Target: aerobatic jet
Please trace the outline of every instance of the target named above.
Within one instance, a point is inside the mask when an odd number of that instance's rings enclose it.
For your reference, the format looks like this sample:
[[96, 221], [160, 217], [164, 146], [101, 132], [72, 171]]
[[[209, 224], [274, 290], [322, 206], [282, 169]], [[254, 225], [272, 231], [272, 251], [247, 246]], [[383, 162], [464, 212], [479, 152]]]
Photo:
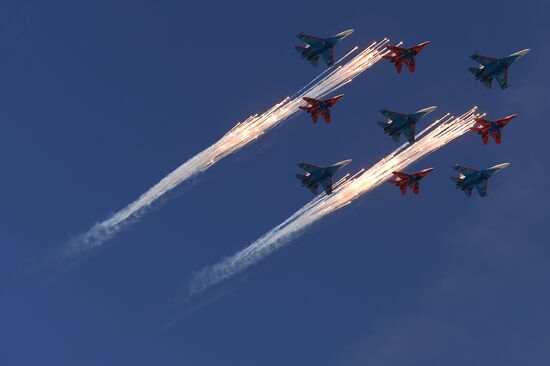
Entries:
[[433, 111], [438, 107], [433, 106], [418, 111], [411, 114], [405, 114], [397, 112], [393, 112], [386, 109], [381, 110], [380, 113], [389, 118], [389, 120], [385, 122], [379, 121], [378, 124], [384, 129], [384, 133], [390, 135], [395, 142], [399, 142], [401, 133], [403, 133], [407, 139], [409, 143], [413, 143], [415, 140], [415, 127], [417, 122], [425, 115]]
[[302, 183], [302, 185], [310, 189], [313, 194], [317, 194], [319, 185], [321, 185], [328, 196], [332, 193], [333, 185], [333, 176], [339, 169], [346, 166], [352, 162], [351, 158], [337, 163], [328, 167], [321, 167], [302, 162], [297, 165], [308, 173], [306, 174], [296, 174], [296, 176]]
[[322, 57], [327, 66], [332, 66], [334, 63], [334, 46], [344, 38], [353, 33], [354, 29], [349, 29], [328, 38], [324, 38], [307, 35], [303, 33], [298, 34], [297, 37], [307, 44], [304, 46], [295, 46], [295, 48], [301, 55], [315, 66], [318, 66], [320, 57]]
[[499, 59], [480, 55], [477, 52], [470, 57], [482, 65], [475, 67], [469, 67], [469, 71], [475, 76], [476, 80], [478, 80], [487, 88], [491, 88], [493, 79], [494, 77], [502, 89], [509, 87], [508, 80], [508, 70], [509, 66], [522, 56], [526, 55], [529, 51], [529, 48], [512, 54], [507, 57]]
[[314, 123], [316, 124], [318, 119], [319, 114], [323, 117], [326, 123], [330, 123], [331, 117], [330, 108], [336, 104], [344, 95], [342, 94], [332, 98], [321, 100], [306, 97], [302, 98], [309, 104], [306, 106], [299, 106], [299, 109], [303, 110], [310, 114]]
[[431, 43], [427, 41], [412, 47], [408, 48], [399, 47], [399, 46], [388, 45], [387, 49], [393, 52], [393, 54], [384, 56], [383, 58], [391, 61], [395, 65], [397, 73], [401, 73], [402, 67], [404, 63], [407, 66], [410, 72], [415, 72], [415, 59], [418, 54], [422, 51], [424, 47]]
[[396, 171], [392, 173], [395, 177], [395, 178], [388, 180], [388, 183], [393, 184], [400, 188], [402, 196], [406, 194], [407, 185], [411, 189], [414, 194], [418, 194], [419, 190], [419, 182], [429, 173], [435, 169], [433, 168], [429, 168], [418, 172], [409, 174], [409, 173], [402, 172]]
[[477, 134], [481, 135], [484, 146], [488, 144], [489, 137], [493, 137], [497, 145], [501, 143], [502, 132], [501, 131], [509, 122], [518, 115], [514, 114], [507, 117], [498, 120], [492, 121], [482, 118], [476, 118], [477, 125], [469, 130], [477, 133]]
[[479, 170], [469, 168], [456, 164], [453, 168], [460, 173], [460, 177], [450, 177], [456, 184], [456, 188], [462, 190], [467, 196], [471, 196], [473, 188], [475, 187], [481, 197], [487, 196], [488, 179], [496, 172], [509, 166], [509, 163], [502, 163], [487, 169]]

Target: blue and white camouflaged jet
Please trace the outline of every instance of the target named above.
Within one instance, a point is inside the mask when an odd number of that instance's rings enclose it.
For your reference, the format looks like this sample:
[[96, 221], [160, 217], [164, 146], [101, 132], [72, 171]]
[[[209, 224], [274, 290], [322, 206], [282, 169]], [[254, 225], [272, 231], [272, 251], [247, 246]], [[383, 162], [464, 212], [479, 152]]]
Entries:
[[306, 163], [298, 163], [299, 167], [305, 170], [308, 174], [296, 174], [296, 176], [302, 183], [302, 185], [307, 187], [314, 195], [318, 194], [318, 187], [320, 183], [327, 195], [332, 194], [333, 186], [333, 176], [339, 169], [346, 166], [352, 162], [351, 158], [337, 163], [328, 167], [321, 167]]
[[502, 89], [509, 87], [508, 78], [508, 69], [511, 64], [521, 57], [525, 55], [531, 50], [527, 49], [512, 54], [507, 57], [499, 59], [480, 55], [477, 52], [470, 57], [482, 65], [475, 67], [469, 67], [469, 71], [475, 76], [476, 80], [478, 80], [487, 88], [491, 88], [493, 79], [494, 77], [501, 88]]
[[379, 121], [378, 124], [384, 129], [384, 133], [388, 134], [396, 142], [400, 142], [400, 134], [403, 133], [407, 139], [409, 143], [413, 143], [415, 140], [415, 127], [417, 122], [425, 115], [433, 111], [438, 107], [434, 106], [417, 111], [411, 114], [405, 114], [397, 112], [393, 112], [386, 109], [379, 111], [390, 120], [385, 122]]
[[456, 184], [456, 188], [462, 190], [467, 196], [471, 197], [473, 188], [475, 187], [481, 197], [487, 196], [488, 180], [494, 173], [507, 167], [511, 164], [508, 163], [501, 163], [490, 168], [482, 170], [478, 170], [461, 166], [460, 164], [456, 164], [453, 168], [460, 173], [460, 177], [450, 177]]
[[307, 44], [304, 46], [295, 46], [295, 48], [301, 55], [315, 66], [318, 66], [320, 56], [328, 66], [334, 65], [334, 46], [344, 38], [353, 33], [354, 29], [349, 29], [328, 38], [324, 38], [307, 35], [303, 33], [298, 34], [297, 37]]

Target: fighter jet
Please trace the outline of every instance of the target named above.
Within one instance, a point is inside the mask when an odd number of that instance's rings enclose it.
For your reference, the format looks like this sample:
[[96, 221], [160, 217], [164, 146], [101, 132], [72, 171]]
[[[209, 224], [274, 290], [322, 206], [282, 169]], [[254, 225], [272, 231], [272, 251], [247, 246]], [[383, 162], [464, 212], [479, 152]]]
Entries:
[[488, 179], [496, 172], [509, 166], [509, 163], [502, 163], [487, 169], [481, 170], [477, 170], [469, 168], [456, 164], [453, 168], [460, 173], [460, 177], [450, 177], [456, 184], [456, 188], [461, 189], [467, 196], [471, 196], [473, 188], [475, 187], [481, 197], [487, 196]]
[[314, 124], [316, 124], [318, 119], [319, 114], [323, 117], [327, 124], [330, 123], [331, 116], [330, 112], [330, 108], [340, 100], [345, 95], [341, 94], [332, 98], [321, 100], [306, 97], [302, 98], [309, 104], [306, 106], [299, 106], [299, 109], [304, 110], [311, 115]]
[[419, 182], [429, 173], [435, 169], [433, 168], [429, 168], [418, 172], [409, 174], [409, 173], [402, 172], [396, 171], [392, 173], [395, 177], [387, 182], [400, 188], [402, 196], [406, 194], [407, 186], [412, 190], [414, 194], [418, 194], [419, 190]]
[[433, 111], [438, 107], [433, 106], [418, 111], [412, 114], [405, 114], [397, 112], [393, 112], [386, 109], [379, 111], [390, 119], [385, 122], [379, 121], [378, 124], [384, 129], [384, 133], [390, 135], [395, 142], [399, 142], [401, 132], [405, 135], [410, 144], [415, 141], [415, 126], [419, 119], [425, 115]]
[[354, 29], [349, 29], [328, 38], [323, 38], [307, 35], [303, 33], [298, 34], [297, 37], [307, 44], [304, 46], [295, 46], [295, 48], [302, 56], [304, 58], [311, 62], [314, 66], [318, 66], [319, 62], [319, 57], [322, 57], [327, 66], [332, 66], [334, 63], [334, 46], [344, 38], [353, 33]]
[[398, 46], [388, 45], [387, 49], [393, 52], [393, 54], [385, 56], [383, 58], [391, 61], [395, 65], [397, 73], [401, 73], [403, 63], [407, 66], [411, 73], [415, 71], [415, 60], [416, 56], [421, 52], [424, 47], [431, 43], [430, 41], [427, 41], [412, 47], [408, 48], [403, 48]]
[[469, 71], [475, 76], [476, 80], [480, 80], [483, 85], [487, 88], [491, 88], [493, 78], [496, 78], [497, 83], [500, 85], [501, 89], [505, 89], [509, 86], [508, 81], [508, 69], [511, 64], [521, 57], [525, 55], [531, 50], [527, 49], [514, 53], [507, 57], [499, 59], [480, 55], [477, 52], [470, 57], [482, 65], [475, 67], [469, 67]]
[[302, 183], [302, 185], [310, 189], [312, 193], [316, 195], [318, 192], [319, 183], [328, 196], [332, 194], [333, 184], [333, 176], [339, 169], [348, 165], [353, 160], [349, 159], [337, 163], [328, 167], [321, 167], [301, 162], [297, 165], [305, 170], [308, 174], [296, 174], [296, 176]]
[[518, 115], [514, 114], [507, 117], [498, 120], [492, 121], [482, 118], [476, 118], [477, 125], [469, 130], [477, 133], [477, 134], [481, 135], [484, 146], [488, 144], [489, 137], [493, 137], [497, 145], [501, 143], [501, 130], [513, 119]]

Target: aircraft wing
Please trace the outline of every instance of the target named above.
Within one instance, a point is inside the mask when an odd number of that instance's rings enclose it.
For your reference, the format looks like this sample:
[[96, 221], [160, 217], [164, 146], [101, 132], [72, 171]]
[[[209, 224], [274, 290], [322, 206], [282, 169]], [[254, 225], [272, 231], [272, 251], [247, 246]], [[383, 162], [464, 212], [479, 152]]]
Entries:
[[409, 143], [413, 143], [415, 140], [415, 125], [413, 124], [409, 124], [405, 126], [404, 126], [402, 130], [402, 131]]
[[484, 66], [485, 66], [497, 60], [498, 59], [486, 56], [483, 56], [477, 53], [476, 53], [472, 55], [471, 58], [480, 64]]
[[321, 52], [320, 55], [323, 59], [327, 66], [331, 66], [334, 65], [334, 50], [332, 47]]
[[496, 80], [501, 88], [504, 89], [508, 87], [508, 72], [506, 68], [495, 75]]
[[488, 179], [484, 179], [482, 182], [478, 183], [475, 187], [481, 197], [483, 197], [487, 196], [488, 192], [487, 191], [488, 183]]
[[320, 182], [326, 194], [328, 195], [332, 194], [333, 186], [333, 181], [332, 177], [328, 176], [323, 179]]
[[486, 126], [490, 125], [490, 121], [484, 118], [478, 117], [479, 118], [475, 118], [476, 123], [478, 123], [480, 125]]
[[397, 55], [402, 55], [404, 52], [403, 48], [402, 48], [398, 46], [389, 45], [388, 44], [387, 49], [391, 51]]
[[460, 173], [464, 175], [467, 175], [479, 172], [479, 170], [474, 169], [462, 166], [457, 164], [454, 168], [456, 170]]
[[302, 99], [308, 103], [314, 106], [319, 104], [319, 100], [313, 98], [307, 97], [303, 97]]
[[315, 166], [316, 165], [301, 162], [297, 164], [299, 167], [310, 173], [313, 173], [321, 169], [321, 167]]
[[319, 37], [307, 35], [303, 33], [299, 33], [301, 34], [297, 35], [297, 38], [310, 45], [310, 46], [314, 46], [319, 44], [323, 42], [325, 39]]
[[402, 172], [396, 171], [395, 171], [391, 173], [397, 177], [401, 178], [403, 180], [407, 180], [408, 178], [408, 174]]
[[388, 118], [392, 120], [398, 119], [403, 117], [404, 115], [404, 114], [397, 112], [393, 112], [386, 109], [384, 109], [379, 112]]

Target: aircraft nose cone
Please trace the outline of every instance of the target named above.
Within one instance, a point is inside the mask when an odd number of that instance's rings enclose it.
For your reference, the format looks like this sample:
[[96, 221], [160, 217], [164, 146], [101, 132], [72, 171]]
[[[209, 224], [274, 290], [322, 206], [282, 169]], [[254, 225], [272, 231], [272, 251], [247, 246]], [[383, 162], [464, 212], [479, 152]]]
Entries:
[[530, 49], [525, 49], [520, 51], [519, 51], [513, 54], [512, 56], [517, 56], [518, 58], [521, 57], [525, 56], [528, 52], [529, 54]]
[[348, 159], [343, 161], [342, 161], [336, 164], [337, 165], [341, 168], [346, 166], [350, 164], [352, 161], [352, 159]]
[[421, 110], [418, 111], [418, 113], [430, 113], [437, 109], [437, 106], [430, 106], [432, 107], [425, 108]]
[[346, 30], [338, 34], [337, 33], [337, 37], [341, 37], [342, 38], [346, 37], [350, 35], [354, 32], [354, 29], [349, 29], [347, 30]]
[[510, 167], [510, 163], [503, 163], [501, 164], [495, 165], [495, 166], [491, 168], [494, 169], [496, 171], [498, 171], [508, 167], [509, 165]]

